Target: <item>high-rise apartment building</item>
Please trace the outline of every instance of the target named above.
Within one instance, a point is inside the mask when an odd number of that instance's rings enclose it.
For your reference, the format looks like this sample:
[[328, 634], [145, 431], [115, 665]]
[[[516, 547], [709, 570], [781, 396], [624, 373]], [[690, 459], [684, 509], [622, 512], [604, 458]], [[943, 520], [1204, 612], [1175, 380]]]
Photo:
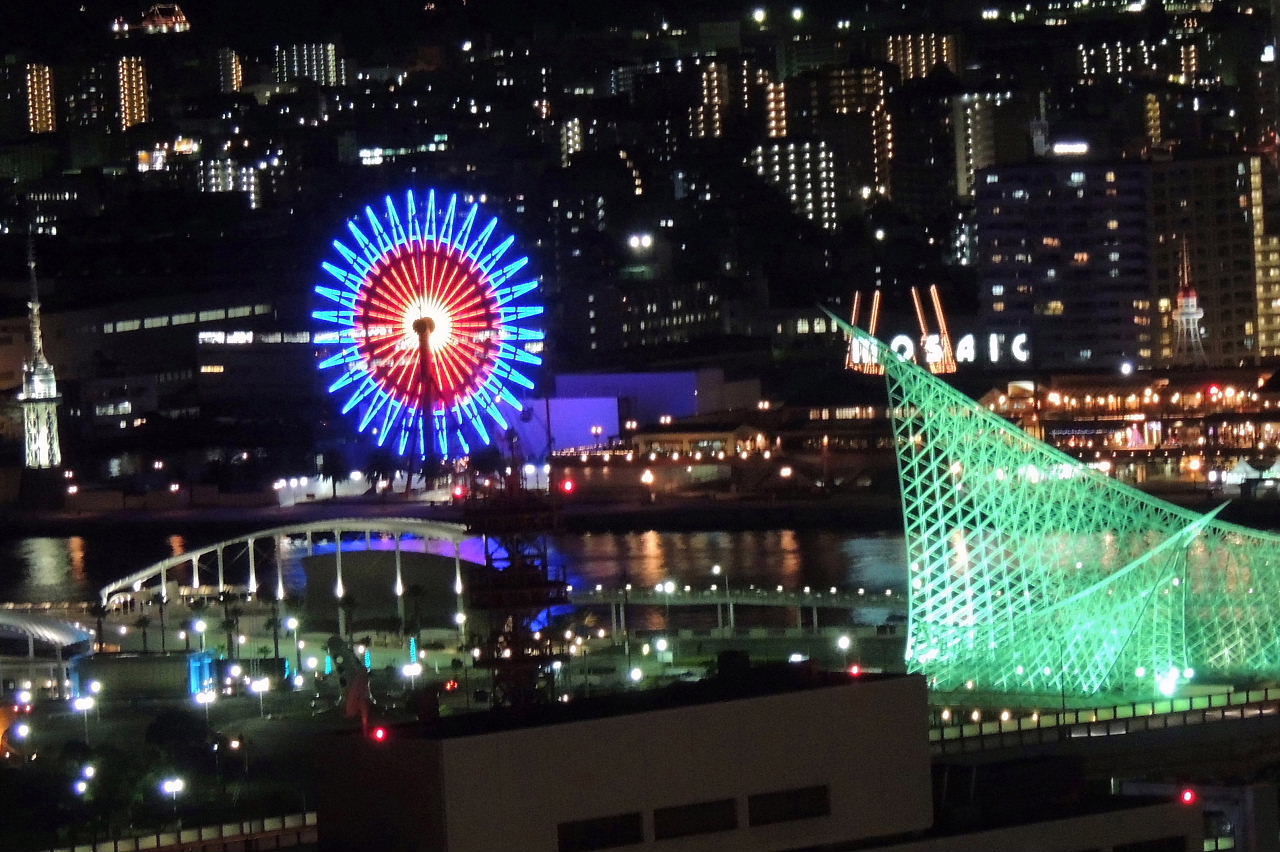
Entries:
[[1212, 366], [1236, 366], [1280, 348], [1280, 240], [1266, 234], [1262, 223], [1261, 160], [1253, 156], [1219, 156], [1162, 161], [1083, 162], [1069, 156], [1042, 163], [994, 167], [978, 172], [976, 191], [977, 255], [984, 318], [990, 331], [1008, 336], [1027, 332], [1035, 361], [1041, 368], [1117, 367], [1127, 362], [1136, 368], [1169, 366], [1175, 360], [1178, 294], [1184, 275], [1197, 292], [1204, 314], [1200, 328], [1206, 360]]
[[1150, 76], [1157, 72], [1157, 46], [1145, 40], [1138, 40], [1127, 43], [1119, 41], [1090, 44], [1080, 43], [1077, 48], [1078, 72], [1085, 77], [1098, 79], [1109, 78], [1117, 80], [1127, 77]]
[[0, 59], [0, 139], [14, 139], [30, 134], [52, 133], [57, 129], [56, 110], [53, 88], [53, 73], [48, 65], [28, 62], [21, 56], [12, 55]]
[[150, 120], [149, 94], [145, 62], [140, 56], [124, 56], [118, 61], [119, 121], [121, 130], [126, 130], [135, 125], [144, 123]]
[[893, 127], [887, 101], [888, 83], [884, 69], [872, 66], [823, 68], [803, 74], [787, 82], [789, 125], [792, 134], [819, 136], [831, 146], [839, 175], [837, 193], [858, 192], [864, 187], [874, 188], [883, 194], [888, 192], [891, 162], [893, 158]]
[[836, 205], [834, 160], [829, 146], [820, 140], [787, 139], [756, 146], [748, 160], [759, 176], [780, 188], [787, 197], [796, 213], [812, 220], [825, 229], [834, 229], [838, 223]]
[[985, 329], [1008, 340], [1027, 333], [1036, 365], [1050, 369], [1152, 362], [1156, 338], [1151, 327], [1151, 285], [1147, 271], [1148, 248], [1147, 163], [1103, 164], [1056, 161], [979, 170], [976, 188], [976, 256]]
[[1235, 156], [1178, 159], [1149, 164], [1149, 200], [1151, 215], [1148, 238], [1151, 253], [1149, 263], [1159, 345], [1156, 363], [1167, 364], [1173, 356], [1177, 330], [1173, 315], [1178, 292], [1183, 242], [1186, 246], [1191, 283], [1205, 312], [1202, 324], [1202, 341], [1209, 364], [1228, 366], [1254, 362], [1258, 355], [1259, 287], [1255, 240], [1263, 236], [1261, 160], [1257, 157]]
[[944, 65], [954, 73], [959, 67], [955, 36], [931, 32], [889, 35], [886, 40], [886, 59], [901, 69], [902, 80], [927, 77], [937, 65]]
[[764, 114], [764, 88], [772, 79], [768, 71], [756, 68], [745, 58], [709, 60], [701, 69], [699, 102], [691, 111], [691, 136], [695, 138], [720, 138], [731, 130], [735, 122], [745, 119], [750, 113]]
[[51, 133], [56, 131], [56, 118], [52, 71], [48, 65], [34, 63], [26, 65], [26, 86], [28, 125], [29, 132], [33, 134]]
[[953, 97], [951, 126], [954, 139], [955, 157], [955, 182], [957, 198], [966, 203], [972, 200], [976, 171], [994, 164], [996, 159], [996, 110], [1012, 98], [1012, 92], [967, 92]]
[[220, 91], [224, 93], [237, 93], [243, 88], [244, 82], [243, 63], [239, 54], [233, 49], [224, 47], [218, 50], [217, 61]]
[[312, 81], [322, 86], [341, 86], [346, 84], [345, 64], [339, 56], [336, 45], [332, 43], [304, 43], [275, 47], [275, 82], [282, 83], [303, 79]]

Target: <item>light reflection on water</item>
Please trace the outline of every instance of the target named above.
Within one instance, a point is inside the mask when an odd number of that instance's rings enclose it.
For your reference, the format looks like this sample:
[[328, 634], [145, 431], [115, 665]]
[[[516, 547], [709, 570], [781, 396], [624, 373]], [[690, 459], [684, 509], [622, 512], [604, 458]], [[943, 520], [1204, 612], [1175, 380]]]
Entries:
[[[733, 590], [750, 587], [827, 588], [905, 591], [904, 545], [901, 536], [869, 536], [830, 531], [763, 530], [743, 531], [590, 533], [558, 535], [551, 540], [549, 556], [553, 572], [579, 588], [630, 584], [650, 588], [666, 579], [701, 590], [727, 579]], [[166, 557], [183, 554], [204, 545], [202, 539], [165, 530], [94, 533], [85, 536], [0, 539], [0, 601], [91, 600], [100, 586]], [[269, 543], [259, 539], [254, 568], [261, 587], [274, 589], [278, 569], [289, 594], [304, 593], [307, 579], [300, 560], [307, 552], [303, 541]], [[225, 566], [227, 583], [244, 583], [249, 572], [246, 554], [228, 551]], [[469, 561], [483, 561], [483, 543], [474, 539], [463, 544], [462, 557]], [[661, 626], [662, 611], [638, 614], [636, 626]], [[211, 557], [201, 564], [201, 581], [216, 581], [215, 563]], [[429, 550], [452, 557], [454, 547], [448, 542], [429, 542]], [[374, 550], [394, 550], [395, 540], [374, 538], [368, 544]], [[183, 584], [191, 582], [190, 568], [183, 566], [169, 575]], [[403, 540], [403, 551], [424, 552], [422, 540]], [[333, 552], [332, 540], [315, 542], [317, 553]], [[345, 540], [343, 550], [364, 549], [365, 542]], [[723, 573], [717, 579], [710, 570], [720, 564]], [[884, 616], [869, 612], [867, 620], [880, 620]], [[773, 615], [780, 619], [788, 616], [781, 610]]]

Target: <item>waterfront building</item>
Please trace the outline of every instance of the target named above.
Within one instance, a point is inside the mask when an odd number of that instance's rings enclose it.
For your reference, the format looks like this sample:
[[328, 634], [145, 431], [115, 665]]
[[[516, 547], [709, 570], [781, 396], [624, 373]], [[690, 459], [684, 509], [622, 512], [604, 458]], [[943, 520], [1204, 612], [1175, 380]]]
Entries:
[[1220, 367], [1255, 361], [1259, 354], [1258, 331], [1261, 314], [1271, 315], [1275, 284], [1261, 273], [1276, 265], [1258, 263], [1272, 252], [1263, 224], [1261, 159], [1245, 156], [1191, 158], [1162, 161], [1098, 161], [1068, 153], [1043, 162], [989, 168], [979, 173], [976, 206], [980, 297], [985, 324], [1002, 334], [1028, 333], [1037, 366], [1049, 369], [1096, 367], [1144, 369], [1173, 363], [1179, 324], [1175, 316], [1184, 268], [1199, 295], [1203, 347], [1208, 364]]

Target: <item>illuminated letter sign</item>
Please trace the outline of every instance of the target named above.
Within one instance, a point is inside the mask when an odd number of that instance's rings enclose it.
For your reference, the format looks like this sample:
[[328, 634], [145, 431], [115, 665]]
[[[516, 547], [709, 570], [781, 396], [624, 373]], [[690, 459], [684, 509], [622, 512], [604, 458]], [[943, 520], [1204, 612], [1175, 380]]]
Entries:
[[893, 337], [889, 344], [890, 348], [896, 352], [902, 360], [907, 361], [913, 360], [915, 355], [915, 347], [910, 337], [901, 334]]
[[1029, 360], [1029, 352], [1026, 346], [1028, 336], [1024, 333], [1019, 333], [1012, 339], [1010, 350], [1015, 360], [1025, 363]]
[[925, 337], [923, 341], [923, 346], [926, 363], [935, 364], [942, 362], [944, 356], [940, 337], [936, 334], [930, 334]]

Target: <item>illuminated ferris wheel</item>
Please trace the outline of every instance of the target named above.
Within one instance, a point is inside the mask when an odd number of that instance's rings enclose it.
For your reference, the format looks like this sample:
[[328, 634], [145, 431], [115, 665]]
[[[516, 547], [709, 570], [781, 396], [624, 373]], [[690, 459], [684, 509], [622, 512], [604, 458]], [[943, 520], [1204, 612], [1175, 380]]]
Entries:
[[312, 316], [324, 326], [315, 341], [330, 347], [318, 367], [333, 377], [327, 390], [341, 398], [343, 414], [353, 416], [360, 432], [371, 432], [379, 446], [391, 446], [397, 453], [440, 458], [460, 457], [491, 441], [491, 428], [510, 429], [503, 409], [523, 410], [516, 386], [531, 390], [535, 385], [525, 373], [543, 362], [530, 348], [540, 349], [544, 333], [526, 323], [544, 313], [537, 299], [538, 280], [521, 274], [529, 260], [512, 249], [516, 238], [500, 235], [498, 220], [450, 193], [439, 207], [434, 189], [422, 199], [409, 190], [401, 207], [388, 195], [382, 212], [369, 207], [346, 223], [350, 241], [333, 240], [338, 257], [320, 264], [333, 281], [314, 287], [323, 304]]

